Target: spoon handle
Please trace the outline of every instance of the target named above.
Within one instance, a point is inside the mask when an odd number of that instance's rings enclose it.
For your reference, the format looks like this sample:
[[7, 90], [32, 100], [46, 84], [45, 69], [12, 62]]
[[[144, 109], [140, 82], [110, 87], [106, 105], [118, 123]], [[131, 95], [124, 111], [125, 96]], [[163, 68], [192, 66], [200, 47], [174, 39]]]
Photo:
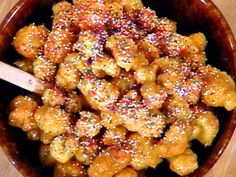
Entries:
[[42, 94], [42, 93], [45, 88], [45, 86], [43, 82], [39, 79], [30, 74], [12, 66], [0, 61], [0, 79], [4, 80], [29, 91], [38, 94]]

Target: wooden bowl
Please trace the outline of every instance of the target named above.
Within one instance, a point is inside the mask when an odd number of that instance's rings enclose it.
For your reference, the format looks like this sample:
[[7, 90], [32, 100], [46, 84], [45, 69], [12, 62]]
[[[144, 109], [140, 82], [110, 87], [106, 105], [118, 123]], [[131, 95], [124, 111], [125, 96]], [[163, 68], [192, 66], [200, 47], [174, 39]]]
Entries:
[[[236, 44], [232, 33], [227, 23], [222, 15], [213, 3], [209, 0], [148, 0], [143, 0], [144, 4], [157, 11], [158, 16], [165, 16], [176, 21], [178, 25], [178, 32], [182, 34], [188, 34], [200, 31], [206, 35], [208, 42], [206, 50], [209, 64], [228, 72], [235, 80], [236, 76]], [[41, 166], [38, 157], [38, 151], [39, 143], [31, 142], [26, 139], [24, 133], [15, 128], [8, 126], [7, 109], [10, 100], [20, 94], [27, 92], [3, 81], [0, 81], [0, 144], [2, 148], [11, 161], [22, 174], [26, 177], [52, 177], [52, 170], [46, 169]], [[52, 1], [48, 0], [20, 0], [5, 18], [0, 26], [0, 59], [10, 64], [17, 56], [11, 45], [11, 41], [17, 30], [27, 24], [34, 22], [37, 24], [50, 24], [51, 9]], [[236, 110], [227, 113], [224, 109], [216, 109], [220, 123], [220, 130], [212, 146], [207, 148], [202, 147], [198, 142], [193, 141], [192, 149], [198, 154], [199, 167], [194, 173], [188, 176], [195, 177], [200, 177], [207, 173], [221, 155], [228, 143], [234, 131], [236, 123]], [[151, 177], [160, 176], [170, 177], [178, 176], [171, 172], [165, 162], [154, 169], [149, 169], [146, 176]]]

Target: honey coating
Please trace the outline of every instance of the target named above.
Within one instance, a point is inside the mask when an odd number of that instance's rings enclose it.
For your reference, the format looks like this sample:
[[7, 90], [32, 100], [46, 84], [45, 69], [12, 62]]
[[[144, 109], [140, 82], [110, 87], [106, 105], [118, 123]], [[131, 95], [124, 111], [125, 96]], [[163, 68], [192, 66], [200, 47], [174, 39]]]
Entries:
[[166, 133], [164, 138], [159, 142], [155, 149], [155, 151], [160, 157], [164, 158], [168, 158], [173, 156], [178, 155], [184, 152], [187, 147], [189, 146], [188, 142], [190, 137], [192, 133], [192, 128], [190, 123], [186, 121], [181, 121], [179, 120], [172, 124], [169, 129]]
[[87, 177], [86, 169], [84, 168], [82, 164], [77, 161], [70, 160], [72, 161], [69, 161], [65, 163], [57, 163], [54, 170], [53, 176], [56, 177]]
[[121, 71], [121, 69], [117, 64], [114, 58], [112, 58], [108, 56], [102, 56], [100, 57], [91, 65], [92, 71], [97, 77], [102, 76], [102, 74], [104, 75], [108, 75], [114, 77], [119, 76], [119, 75]]
[[170, 157], [168, 160], [170, 164], [170, 169], [175, 172], [181, 176], [187, 175], [187, 174], [191, 173], [198, 168], [197, 157], [197, 156], [192, 150], [188, 149], [181, 154], [176, 156]]
[[100, 29], [104, 28], [108, 19], [109, 13], [110, 15], [108, 3], [107, 5], [104, 0], [81, 0], [83, 1], [78, 0], [74, 0], [73, 2], [76, 8], [74, 9], [73, 18], [74, 24], [78, 27], [83, 30], [96, 29], [96, 28]]
[[162, 86], [158, 85], [154, 82], [149, 83], [143, 84], [141, 89], [140, 89], [142, 97], [143, 97], [143, 101], [147, 107], [151, 109], [152, 110], [154, 110], [162, 108], [163, 103], [165, 103], [167, 96], [168, 96], [166, 91], [165, 90]]
[[78, 149], [78, 141], [72, 137], [60, 136], [58, 136], [52, 140], [50, 144], [49, 149], [51, 155], [57, 162], [64, 163], [68, 162], [75, 154], [77, 149]]
[[142, 1], [140, 0], [116, 0], [121, 3], [121, 4], [124, 8], [126, 11], [131, 11], [135, 9], [143, 8], [144, 7]]
[[81, 79], [79, 85], [78, 83], [78, 87], [81, 92], [85, 97], [90, 104], [93, 109], [98, 110], [105, 110], [113, 106], [116, 101], [117, 101], [119, 96], [119, 92], [118, 88], [109, 82], [104, 79], [97, 79], [97, 78], [93, 76], [87, 75], [87, 76]]
[[52, 140], [53, 140], [55, 136], [48, 133], [43, 132], [43, 131], [38, 128], [39, 133], [38, 137], [39, 136], [40, 141], [44, 144], [50, 144]]
[[69, 118], [69, 114], [62, 110], [58, 107], [49, 106], [47, 105], [43, 105], [36, 110], [34, 116], [35, 119], [37, 124], [42, 131], [49, 134], [53, 136], [56, 136], [66, 132], [70, 125]]
[[65, 103], [65, 97], [62, 91], [61, 93], [59, 90], [51, 89], [45, 89], [42, 95], [42, 98], [43, 104], [47, 105], [54, 106], [64, 105]]
[[113, 55], [116, 60], [118, 66], [125, 69], [127, 71], [128, 71], [132, 68], [134, 61], [134, 56], [137, 51], [137, 46], [133, 40], [131, 39], [129, 39], [122, 35], [117, 35], [114, 35], [107, 39], [106, 46], [107, 48], [111, 50]]
[[99, 38], [94, 32], [90, 30], [85, 30], [87, 31], [81, 31], [79, 34], [78, 40], [77, 41], [73, 46], [73, 50], [78, 51], [83, 54], [87, 56], [88, 57], [95, 57], [101, 53], [103, 47], [100, 42], [99, 39]]
[[108, 110], [104, 111], [101, 111], [100, 115], [102, 120], [101, 119], [101, 124], [105, 127], [109, 129], [117, 128], [115, 127], [122, 124], [122, 120], [120, 116], [116, 112]]
[[82, 137], [89, 137], [91, 138], [95, 136], [99, 133], [101, 128], [102, 128], [101, 121], [100, 117], [94, 113], [87, 111], [82, 111], [78, 114], [80, 114], [80, 117], [76, 123], [76, 127], [75, 125], [76, 131], [75, 129], [77, 136]]
[[133, 169], [128, 167], [124, 169], [120, 172], [113, 177], [138, 177], [138, 173]]
[[138, 98], [138, 94], [135, 90], [131, 90], [118, 102], [115, 108], [117, 110], [116, 114], [120, 117], [122, 124], [123, 125], [130, 131], [138, 132], [141, 135], [147, 137], [159, 137], [163, 130], [166, 124], [165, 117], [162, 113], [158, 111], [154, 114], [152, 115], [150, 111], [144, 106]]
[[155, 148], [155, 146], [152, 139], [150, 138], [143, 137], [137, 133], [135, 133], [128, 137], [128, 143], [129, 145], [128, 150], [131, 154], [132, 159], [131, 164], [132, 167], [137, 170], [141, 170], [146, 168], [149, 167], [155, 168], [158, 164], [162, 162], [162, 159], [160, 158], [158, 153], [156, 153]]
[[233, 78], [227, 73], [207, 64], [206, 52], [207, 40], [204, 34], [200, 32], [184, 35], [177, 33], [177, 23], [165, 17], [158, 18], [158, 12], [143, 6], [142, 0], [79, 0], [67, 1], [63, 0], [54, 4], [52, 8], [52, 24], [49, 30], [43, 25], [28, 24], [17, 32], [12, 42], [15, 49], [22, 57], [18, 57], [14, 64], [19, 68], [27, 72], [32, 73], [48, 85], [41, 96], [29, 95], [20, 95], [13, 99], [9, 106], [9, 124], [23, 130], [29, 140], [40, 142], [39, 157], [43, 166], [54, 168], [53, 177], [143, 177], [147, 168], [156, 168], [163, 160], [168, 162], [171, 170], [181, 176], [189, 175], [198, 168], [197, 155], [191, 149], [191, 140], [197, 140], [205, 147], [211, 146], [220, 128], [218, 117], [211, 107], [224, 107], [228, 112], [236, 108], [236, 99], [235, 84]]
[[120, 171], [128, 165], [131, 161], [131, 156], [126, 152], [122, 150], [116, 149], [109, 149], [105, 151], [104, 152], [104, 153], [99, 156], [96, 157], [91, 165], [88, 170], [88, 175], [91, 177], [102, 177], [100, 176], [107, 177], [111, 177]]
[[65, 1], [61, 1], [53, 5], [52, 9], [53, 13], [52, 29], [56, 29], [60, 28], [61, 29], [65, 29], [72, 32], [76, 32], [76, 28], [74, 26], [74, 22], [73, 24], [72, 17], [73, 11], [74, 9], [72, 4]]
[[75, 90], [79, 81], [81, 75], [77, 68], [71, 63], [67, 62], [62, 62], [64, 63], [61, 63], [57, 72], [56, 77], [56, 83], [58, 86], [67, 90]]
[[126, 136], [127, 130], [125, 127], [121, 126], [118, 126], [112, 129], [107, 129], [103, 136], [103, 139], [102, 140], [104, 144], [110, 146], [114, 145], [118, 145], [125, 141], [126, 140]]
[[35, 76], [36, 77], [42, 80], [49, 81], [54, 80], [54, 75], [55, 77], [57, 70], [55, 69], [57, 69], [55, 64], [49, 60], [48, 60], [41, 56], [38, 57], [33, 60], [33, 72]]
[[18, 53], [27, 58], [31, 60], [32, 60], [42, 53], [43, 51], [43, 47], [46, 40], [47, 39], [48, 31], [45, 26], [41, 25], [37, 26], [34, 24], [30, 24], [30, 25], [23, 28], [18, 31], [13, 41], [13, 45]]
[[111, 83], [117, 87], [120, 91], [126, 90], [131, 88], [135, 85], [136, 81], [134, 78], [133, 73], [129, 72], [125, 72], [124, 70], [121, 70], [120, 74], [118, 76], [114, 77], [111, 79]]
[[212, 111], [201, 106], [199, 106], [197, 112], [195, 112], [196, 119], [194, 120], [195, 122], [194, 133], [191, 137], [196, 139], [205, 146], [210, 146], [212, 143], [216, 135], [219, 130], [219, 122], [216, 116]]
[[20, 128], [24, 131], [26, 131], [26, 132], [34, 129], [38, 127], [34, 118], [34, 113], [37, 108], [38, 105], [36, 101], [34, 101], [31, 97], [25, 96], [17, 96], [11, 103], [9, 108], [10, 112], [9, 117], [9, 124], [12, 126]]
[[66, 99], [65, 106], [65, 110], [70, 113], [76, 113], [80, 111], [81, 111], [81, 110], [83, 106], [83, 99], [82, 95], [80, 95], [75, 92], [70, 92], [67, 97]]
[[[202, 89], [202, 98], [203, 102], [207, 104], [208, 106], [219, 107], [225, 107], [225, 109], [229, 111], [233, 109], [236, 105], [236, 104], [235, 84], [232, 78], [226, 73], [219, 70], [210, 66], [206, 67], [208, 68], [203, 68], [207, 70], [205, 73], [203, 69], [203, 71], [205, 75], [204, 80], [204, 85]], [[221, 96], [224, 95], [224, 97]]]
[[160, 49], [151, 42], [153, 41], [149, 41], [149, 39], [150, 38], [146, 37], [140, 41], [138, 47], [138, 51], [139, 51], [144, 54], [145, 58], [147, 58], [149, 62], [151, 62], [156, 59], [159, 58], [160, 58]]
[[102, 149], [100, 145], [101, 143], [97, 140], [93, 138], [90, 138], [84, 137], [80, 139], [78, 148], [75, 154], [75, 158], [80, 162], [86, 165], [90, 165], [97, 156], [98, 156]]
[[73, 42], [75, 39], [75, 37], [72, 32], [69, 31], [65, 29], [55, 28], [57, 29], [55, 29], [49, 33], [48, 37], [44, 45], [44, 52], [45, 58], [50, 60], [51, 62], [56, 63], [62, 63], [64, 59], [64, 57], [72, 51], [72, 46]]

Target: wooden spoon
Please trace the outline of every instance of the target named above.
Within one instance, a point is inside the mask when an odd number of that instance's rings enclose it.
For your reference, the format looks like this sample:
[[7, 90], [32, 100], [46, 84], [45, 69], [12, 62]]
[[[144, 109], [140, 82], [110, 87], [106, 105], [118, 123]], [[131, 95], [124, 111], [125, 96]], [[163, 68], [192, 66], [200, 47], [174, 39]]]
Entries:
[[29, 91], [41, 95], [45, 88], [46, 87], [44, 83], [39, 79], [30, 74], [12, 66], [0, 61], [0, 79], [4, 80]]

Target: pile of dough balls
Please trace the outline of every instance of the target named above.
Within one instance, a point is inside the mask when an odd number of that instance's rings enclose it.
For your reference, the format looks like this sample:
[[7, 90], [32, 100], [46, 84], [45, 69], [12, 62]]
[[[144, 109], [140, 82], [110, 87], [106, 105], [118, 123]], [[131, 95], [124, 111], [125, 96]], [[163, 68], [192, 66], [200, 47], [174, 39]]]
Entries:
[[154, 168], [165, 159], [169, 162], [170, 169], [181, 176], [188, 175], [198, 168], [197, 156], [191, 149], [191, 141], [195, 139], [206, 147], [211, 145], [219, 129], [219, 122], [211, 107], [222, 107], [231, 112], [236, 106], [236, 96], [234, 80], [225, 72], [206, 64], [206, 55], [204, 50], [207, 44], [205, 36], [200, 32], [184, 36], [176, 32], [176, 23], [170, 19], [157, 17], [156, 12], [143, 6], [141, 0], [73, 0], [73, 4], [63, 0], [52, 6], [53, 16], [51, 29], [47, 29], [44, 25], [29, 24], [18, 31], [13, 41], [14, 49], [23, 57], [13, 63], [19, 68], [30, 73], [45, 82], [48, 86], [40, 97], [31, 94], [18, 96], [12, 100], [9, 109], [9, 125], [22, 129], [30, 140], [41, 142], [39, 156], [44, 166], [54, 168], [54, 177], [139, 177], [144, 176], [146, 167]]

